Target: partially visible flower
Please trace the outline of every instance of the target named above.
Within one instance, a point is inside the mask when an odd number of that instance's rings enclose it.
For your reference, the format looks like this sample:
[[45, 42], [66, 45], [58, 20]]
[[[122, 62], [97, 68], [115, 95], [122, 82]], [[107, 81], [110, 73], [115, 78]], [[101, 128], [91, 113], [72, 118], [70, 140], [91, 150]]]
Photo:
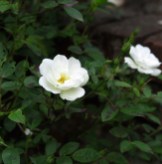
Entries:
[[59, 54], [55, 56], [53, 60], [49, 59], [44, 59], [40, 65], [39, 69], [42, 76], [41, 76], [39, 80], [39, 84], [46, 90], [54, 94], [60, 94], [61, 98], [66, 100], [73, 101], [85, 95], [85, 90], [81, 87], [83, 86], [88, 82], [89, 78], [89, 77], [88, 73], [86, 69], [82, 67], [80, 61], [73, 57], [71, 57], [68, 59], [63, 55], [59, 55]]
[[67, 7], [72, 7], [78, 3], [77, 1], [73, 1], [70, 3], [64, 5]]
[[26, 128], [24, 132], [25, 135], [28, 136], [33, 134], [33, 133], [30, 129]]
[[160, 21], [156, 22], [160, 25], [162, 25], [162, 20], [158, 20]]
[[126, 57], [124, 58], [125, 62], [126, 63], [133, 69], [137, 69], [140, 73], [149, 74], [154, 76], [158, 76], [161, 72], [161, 70], [156, 67], [159, 67], [161, 63], [160, 62], [156, 56], [152, 53], [151, 52], [149, 48], [143, 46], [139, 44], [135, 46], [131, 46], [130, 50], [129, 54], [130, 52], [131, 59], [130, 57]]
[[109, 2], [113, 4], [118, 7], [122, 6], [124, 4], [125, 0], [106, 0]]

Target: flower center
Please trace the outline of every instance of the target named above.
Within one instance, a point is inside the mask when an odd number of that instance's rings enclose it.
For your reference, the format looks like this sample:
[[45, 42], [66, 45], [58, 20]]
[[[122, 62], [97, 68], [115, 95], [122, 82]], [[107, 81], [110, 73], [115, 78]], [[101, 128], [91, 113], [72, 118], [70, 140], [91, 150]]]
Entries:
[[67, 75], [63, 73], [62, 73], [60, 77], [57, 81], [59, 82], [57, 83], [65, 84], [63, 83], [69, 79], [71, 78]]

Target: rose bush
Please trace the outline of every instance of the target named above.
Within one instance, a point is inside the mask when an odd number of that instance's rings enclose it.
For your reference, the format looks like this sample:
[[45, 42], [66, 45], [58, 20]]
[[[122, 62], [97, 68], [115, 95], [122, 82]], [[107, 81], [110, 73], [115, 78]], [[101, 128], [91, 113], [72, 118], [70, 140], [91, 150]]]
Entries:
[[[104, 11], [104, 13], [114, 14], [119, 9], [112, 5], [108, 7], [109, 3], [105, 0], [78, 1], [70, 0], [16, 0], [12, 1], [6, 0], [0, 0], [0, 18], [1, 22], [0, 35], [0, 155], [0, 164], [80, 164], [84, 163], [91, 164], [121, 164], [148, 163], [153, 164], [162, 162], [162, 137], [161, 133], [162, 125], [162, 110], [161, 112], [162, 99], [161, 82], [162, 78], [161, 71], [159, 67], [161, 63], [149, 49], [140, 45], [132, 46], [136, 41], [134, 32], [124, 43], [121, 39], [121, 51], [115, 54], [113, 59], [108, 58], [109, 53], [105, 53], [101, 50], [108, 48], [113, 49], [112, 45], [120, 41], [114, 42], [114, 38], [110, 37], [107, 43], [102, 41], [108, 37], [98, 38], [100, 34], [95, 35], [98, 23], [93, 24], [93, 15], [98, 15], [99, 11]], [[139, 71], [132, 71], [129, 67]], [[119, 18], [118, 13], [114, 18]], [[71, 58], [66, 54], [70, 54]]]

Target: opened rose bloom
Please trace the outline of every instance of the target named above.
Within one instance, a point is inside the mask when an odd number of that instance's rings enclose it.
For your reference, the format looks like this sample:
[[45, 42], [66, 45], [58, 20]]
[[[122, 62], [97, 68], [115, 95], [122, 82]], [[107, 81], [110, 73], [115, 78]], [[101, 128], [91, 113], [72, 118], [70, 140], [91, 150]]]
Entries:
[[39, 69], [42, 76], [41, 76], [39, 80], [39, 84], [46, 90], [54, 94], [60, 94], [61, 98], [66, 100], [73, 101], [85, 95], [85, 90], [81, 87], [83, 86], [88, 82], [89, 78], [89, 77], [88, 73], [86, 69], [82, 67], [80, 61], [73, 57], [71, 57], [68, 59], [63, 55], [59, 55], [59, 54], [55, 56], [53, 60], [45, 58], [40, 65]]
[[132, 68], [133, 69], [137, 69], [140, 73], [149, 74], [154, 76], [158, 76], [161, 72], [161, 70], [157, 68], [161, 65], [159, 64], [161, 64], [157, 57], [152, 53], [151, 52], [149, 48], [143, 46], [139, 44], [135, 46], [131, 46], [130, 50], [129, 54], [130, 52], [130, 57], [125, 57], [124, 59], [126, 64], [127, 62], [128, 66]]

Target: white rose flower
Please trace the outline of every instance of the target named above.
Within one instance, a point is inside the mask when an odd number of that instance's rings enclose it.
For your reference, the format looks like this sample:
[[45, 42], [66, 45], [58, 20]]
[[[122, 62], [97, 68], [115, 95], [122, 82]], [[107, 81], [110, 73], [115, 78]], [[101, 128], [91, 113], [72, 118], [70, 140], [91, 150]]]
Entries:
[[85, 68], [81, 67], [81, 65], [80, 61], [73, 57], [71, 57], [68, 59], [63, 55], [59, 55], [59, 54], [55, 56], [53, 60], [49, 59], [44, 59], [40, 65], [39, 69], [42, 76], [41, 76], [39, 80], [39, 84], [46, 90], [54, 94], [60, 94], [61, 98], [66, 100], [73, 101], [85, 95], [85, 90], [81, 87], [83, 86], [88, 82], [89, 78], [88, 72]]
[[159, 67], [161, 63], [160, 62], [156, 56], [152, 53], [151, 52], [149, 48], [143, 46], [139, 44], [135, 46], [131, 46], [130, 50], [129, 54], [130, 53], [131, 58], [129, 57], [125, 57], [124, 59], [126, 64], [127, 62], [128, 66], [132, 68], [133, 69], [137, 69], [140, 73], [149, 74], [154, 76], [158, 76], [161, 72], [161, 70], [156, 67]]

